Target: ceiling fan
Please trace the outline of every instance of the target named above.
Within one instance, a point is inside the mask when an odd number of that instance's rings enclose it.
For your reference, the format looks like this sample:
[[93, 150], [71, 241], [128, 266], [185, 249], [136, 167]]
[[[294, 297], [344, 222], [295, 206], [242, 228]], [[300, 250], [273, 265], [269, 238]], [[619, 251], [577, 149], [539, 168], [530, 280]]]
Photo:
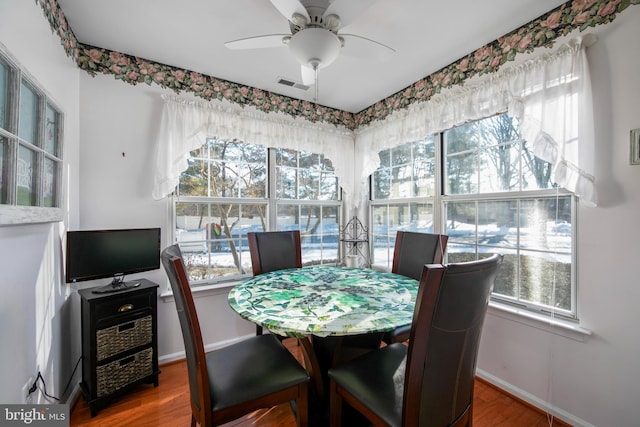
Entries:
[[289, 22], [291, 34], [268, 34], [239, 39], [226, 42], [225, 46], [230, 49], [254, 49], [280, 47], [288, 47], [291, 53], [301, 65], [302, 82], [306, 85], [315, 84], [315, 101], [318, 97], [318, 70], [328, 66], [336, 60], [341, 52], [349, 56], [382, 60], [388, 60], [396, 50], [379, 42], [358, 35], [341, 33], [340, 30], [355, 20], [378, 0], [270, 0], [275, 7]]

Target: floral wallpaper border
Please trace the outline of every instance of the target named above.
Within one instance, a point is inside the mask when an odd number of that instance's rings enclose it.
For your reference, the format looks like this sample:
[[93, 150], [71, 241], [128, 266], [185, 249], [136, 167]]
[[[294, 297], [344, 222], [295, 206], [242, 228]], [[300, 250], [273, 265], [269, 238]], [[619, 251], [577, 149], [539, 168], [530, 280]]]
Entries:
[[355, 114], [331, 108], [310, 102], [284, 96], [250, 86], [246, 86], [193, 71], [163, 64], [109, 50], [80, 43], [75, 36], [56, 0], [34, 0], [41, 6], [54, 33], [58, 34], [67, 55], [73, 59], [81, 69], [94, 76], [98, 73], [112, 75], [117, 79], [133, 85], [140, 83], [155, 84], [177, 92], [189, 92], [206, 100], [225, 100], [244, 106], [252, 106], [266, 113], [279, 112], [295, 117], [302, 117], [312, 122], [322, 122], [353, 129], [385, 118], [395, 111], [404, 109], [415, 103], [426, 101], [445, 88], [463, 84], [465, 80], [475, 76], [497, 71], [505, 63], [514, 60], [517, 54], [528, 53], [539, 47], [551, 47], [557, 38], [564, 36], [576, 29], [583, 31], [591, 27], [612, 22], [618, 14], [633, 4], [639, 4], [640, 0], [572, 0], [488, 44], [421, 80]]

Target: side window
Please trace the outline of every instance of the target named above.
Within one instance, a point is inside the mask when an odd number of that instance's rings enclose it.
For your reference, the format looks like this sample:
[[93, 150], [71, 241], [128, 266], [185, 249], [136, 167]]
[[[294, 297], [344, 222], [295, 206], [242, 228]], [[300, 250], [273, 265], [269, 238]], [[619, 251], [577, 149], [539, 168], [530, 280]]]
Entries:
[[62, 147], [61, 134], [63, 115], [50, 97], [17, 65], [4, 53], [0, 50], [0, 163], [1, 167], [0, 180], [0, 209], [3, 213], [0, 224], [58, 221], [62, 219], [61, 205]]

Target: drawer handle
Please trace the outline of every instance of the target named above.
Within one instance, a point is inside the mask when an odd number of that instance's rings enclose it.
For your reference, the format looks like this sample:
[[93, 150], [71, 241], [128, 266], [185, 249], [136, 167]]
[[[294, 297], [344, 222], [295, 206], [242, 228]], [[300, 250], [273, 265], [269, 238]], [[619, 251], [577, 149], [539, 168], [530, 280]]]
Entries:
[[132, 310], [134, 308], [133, 304], [124, 304], [118, 308], [118, 312], [124, 312]]
[[133, 321], [118, 326], [118, 331], [119, 333], [122, 332], [135, 328], [135, 322]]
[[135, 361], [135, 357], [134, 356], [130, 356], [130, 357], [123, 359], [119, 361], [119, 365], [122, 366], [126, 365]]

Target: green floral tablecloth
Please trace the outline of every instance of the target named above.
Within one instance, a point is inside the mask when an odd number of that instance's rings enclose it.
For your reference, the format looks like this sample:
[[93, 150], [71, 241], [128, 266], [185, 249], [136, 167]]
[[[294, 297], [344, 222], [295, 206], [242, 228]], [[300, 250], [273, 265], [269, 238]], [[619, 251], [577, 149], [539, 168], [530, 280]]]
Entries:
[[228, 299], [230, 306], [245, 319], [258, 324], [279, 335], [294, 336], [314, 335], [318, 336], [347, 335], [389, 331], [399, 326], [411, 323], [418, 285], [418, 281], [399, 275], [366, 269], [331, 267], [307, 267], [298, 269], [281, 270], [252, 277], [231, 289]]

